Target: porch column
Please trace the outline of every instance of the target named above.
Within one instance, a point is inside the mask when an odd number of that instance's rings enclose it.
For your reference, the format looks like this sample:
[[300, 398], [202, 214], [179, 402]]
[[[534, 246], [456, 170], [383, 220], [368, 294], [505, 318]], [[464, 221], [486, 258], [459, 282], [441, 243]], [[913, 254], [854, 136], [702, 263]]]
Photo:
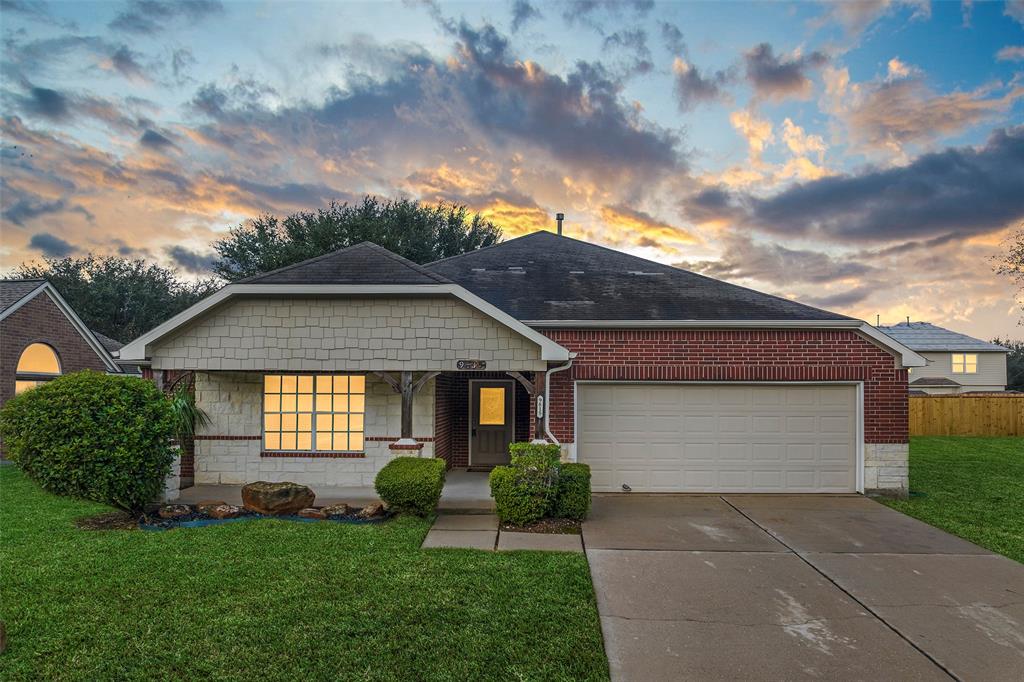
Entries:
[[400, 381], [401, 405], [401, 437], [402, 441], [412, 441], [413, 437], [413, 398], [414, 394], [413, 373], [410, 371], [402, 371]]

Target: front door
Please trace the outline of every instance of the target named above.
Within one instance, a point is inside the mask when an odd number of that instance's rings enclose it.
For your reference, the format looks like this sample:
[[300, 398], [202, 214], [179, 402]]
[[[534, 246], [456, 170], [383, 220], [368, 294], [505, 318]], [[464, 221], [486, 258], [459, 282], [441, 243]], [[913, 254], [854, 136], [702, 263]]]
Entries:
[[508, 445], [514, 440], [514, 384], [510, 381], [470, 381], [470, 465], [474, 467], [489, 467], [509, 463]]

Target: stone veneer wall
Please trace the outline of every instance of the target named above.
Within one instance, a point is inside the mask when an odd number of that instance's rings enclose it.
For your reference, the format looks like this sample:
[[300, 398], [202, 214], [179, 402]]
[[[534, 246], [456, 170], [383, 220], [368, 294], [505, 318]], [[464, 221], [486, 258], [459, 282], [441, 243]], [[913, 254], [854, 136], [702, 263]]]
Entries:
[[[195, 484], [241, 484], [257, 481], [290, 481], [312, 487], [315, 493], [317, 486], [372, 486], [376, 473], [395, 456], [414, 454], [407, 451], [391, 451], [388, 445], [400, 438], [401, 418], [401, 398], [389, 385], [372, 375], [366, 376], [365, 439], [365, 456], [337, 458], [295, 455], [262, 457], [262, 374], [241, 372], [196, 372], [196, 398], [198, 406], [209, 415], [211, 422], [196, 435]], [[432, 379], [414, 397], [413, 435], [424, 444], [420, 456], [433, 457], [434, 413], [434, 383]]]
[[179, 333], [154, 345], [150, 350], [154, 369], [319, 371], [361, 371], [391, 369], [422, 371], [454, 370], [458, 359], [486, 360], [489, 369], [526, 371], [545, 370], [538, 345], [455, 298], [336, 298], [269, 298], [265, 299], [242, 299], [226, 304]]

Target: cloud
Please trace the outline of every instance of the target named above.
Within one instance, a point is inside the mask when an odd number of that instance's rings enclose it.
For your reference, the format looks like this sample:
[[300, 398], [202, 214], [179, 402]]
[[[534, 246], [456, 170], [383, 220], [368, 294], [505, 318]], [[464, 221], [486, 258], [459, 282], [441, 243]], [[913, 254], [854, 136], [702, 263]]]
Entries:
[[1024, 46], [1006, 46], [999, 50], [996, 55], [997, 61], [1024, 61]]
[[530, 20], [538, 19], [543, 16], [539, 9], [533, 5], [527, 0], [514, 0], [512, 7], [512, 14], [511, 31], [514, 33], [518, 32], [520, 28]]
[[26, 113], [47, 119], [54, 122], [68, 120], [71, 116], [71, 109], [68, 98], [59, 91], [44, 87], [30, 86], [26, 96], [18, 97], [19, 108]]
[[654, 67], [650, 50], [647, 45], [647, 34], [642, 28], [633, 28], [631, 29], [621, 29], [605, 37], [602, 43], [604, 51], [620, 50], [630, 54], [631, 61], [624, 65], [624, 74], [629, 75], [640, 73], [649, 73]]
[[727, 71], [718, 71], [714, 73], [701, 74], [698, 68], [688, 63], [681, 57], [676, 57], [673, 63], [674, 89], [679, 110], [683, 112], [690, 111], [700, 104], [728, 99], [722, 88], [731, 81], [732, 77], [731, 73]]
[[805, 72], [811, 69], [822, 67], [829, 59], [824, 53], [816, 51], [806, 55], [795, 55], [788, 57], [775, 55], [772, 46], [767, 43], [761, 43], [745, 53], [744, 57], [747, 78], [759, 96], [771, 99], [780, 100], [792, 97], [804, 99], [810, 96], [812, 84]]
[[199, 275], [207, 275], [212, 273], [214, 263], [216, 259], [216, 255], [212, 253], [200, 253], [179, 245], [175, 245], [167, 248], [165, 252], [176, 266], [189, 273]]
[[598, 19], [597, 15], [602, 14], [619, 17], [628, 12], [639, 16], [643, 16], [650, 12], [654, 6], [653, 0], [567, 0], [562, 17], [569, 24], [580, 23], [591, 26], [603, 34], [603, 28]]
[[685, 56], [687, 53], [687, 49], [682, 31], [675, 24], [665, 21], [659, 22], [660, 34], [666, 48], [672, 56]]
[[187, 70], [197, 62], [192, 52], [187, 48], [180, 48], [173, 51], [171, 62], [173, 76], [179, 84], [189, 81]]
[[1006, 0], [1004, 8], [1004, 14], [1024, 26], [1024, 0]]
[[897, 57], [894, 57], [887, 62], [887, 73], [886, 80], [893, 81], [907, 78], [917, 73], [917, 69], [911, 65], [906, 64]]
[[677, 246], [700, 243], [699, 239], [689, 231], [659, 220], [647, 213], [622, 205], [608, 206], [600, 208], [600, 217], [611, 230], [602, 235], [616, 243], [645, 247], [655, 247], [664, 251], [678, 252]]
[[0, 0], [0, 11], [7, 12], [14, 12], [33, 20], [62, 28], [75, 28], [76, 24], [72, 21], [55, 17], [49, 10], [48, 5], [40, 0]]
[[813, 26], [820, 27], [829, 23], [837, 23], [843, 27], [848, 36], [858, 36], [878, 20], [899, 8], [909, 8], [911, 12], [911, 20], [923, 20], [931, 17], [931, 0], [858, 0], [849, 2], [832, 2], [824, 3], [827, 9], [819, 19], [812, 23]]
[[817, 155], [820, 161], [826, 150], [826, 144], [821, 136], [806, 133], [804, 129], [794, 123], [788, 116], [783, 122], [782, 134], [783, 140], [794, 155], [799, 156]]
[[840, 175], [796, 185], [768, 198], [736, 197], [733, 201], [748, 206], [748, 219], [752, 225], [773, 233], [790, 236], [805, 236], [850, 242], [879, 242], [932, 237], [952, 233], [965, 237], [993, 232], [1024, 216], [1024, 133], [1024, 126], [995, 131], [981, 148], [955, 147], [921, 156], [905, 166], [882, 169], [872, 168], [856, 175]]
[[170, 24], [179, 20], [187, 24], [194, 24], [210, 16], [222, 13], [224, 8], [219, 0], [131, 0], [126, 8], [119, 13], [108, 25], [112, 30], [141, 34], [154, 34], [165, 30]]
[[749, 110], [738, 110], [730, 113], [730, 122], [733, 126], [747, 141], [751, 164], [756, 166], [761, 163], [764, 149], [774, 141], [771, 122], [766, 119], [758, 118], [756, 112]]
[[77, 248], [66, 241], [52, 234], [41, 232], [33, 235], [29, 242], [29, 247], [37, 250], [47, 257], [62, 258], [68, 256], [77, 251]]
[[110, 66], [119, 73], [130, 80], [135, 80], [141, 82], [149, 82], [149, 78], [145, 71], [138, 61], [139, 54], [131, 50], [126, 46], [122, 45], [110, 56], [109, 61]]
[[174, 142], [162, 134], [152, 129], [147, 128], [139, 139], [139, 143], [143, 146], [155, 150], [164, 150], [176, 146]]
[[862, 302], [878, 292], [880, 288], [875, 284], [851, 288], [837, 293], [815, 296], [814, 295], [801, 297], [801, 302], [828, 309], [842, 309]]

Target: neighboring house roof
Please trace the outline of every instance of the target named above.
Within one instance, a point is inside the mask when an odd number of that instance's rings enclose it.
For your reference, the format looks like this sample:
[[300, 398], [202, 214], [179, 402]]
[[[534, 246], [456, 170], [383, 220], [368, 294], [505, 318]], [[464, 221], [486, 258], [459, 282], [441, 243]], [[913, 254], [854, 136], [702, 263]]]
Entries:
[[124, 344], [101, 333], [94, 330], [92, 332], [105, 348], [111, 353], [120, 349]]
[[263, 274], [240, 280], [236, 283], [287, 284], [428, 284], [448, 283], [449, 280], [371, 242], [362, 242], [355, 245]]
[[97, 334], [88, 328], [71, 307], [47, 280], [34, 279], [32, 280], [0, 280], [0, 320], [5, 319], [41, 293], [45, 293], [69, 321], [76, 330], [104, 363], [111, 372], [123, 371], [114, 360], [109, 348], [100, 339]]
[[486, 248], [431, 263], [425, 268], [456, 282], [519, 319], [532, 323], [541, 321], [682, 320], [755, 320], [759, 321], [810, 320], [847, 320], [851, 318], [578, 240], [540, 231]]
[[1007, 348], [924, 322], [905, 322], [894, 325], [877, 327], [879, 330], [915, 351], [922, 352], [934, 351], [945, 352], [977, 351], [986, 352], [1009, 352]]
[[922, 387], [958, 387], [963, 385], [949, 378], [942, 377], [921, 377], [909, 383], [909, 386]]

